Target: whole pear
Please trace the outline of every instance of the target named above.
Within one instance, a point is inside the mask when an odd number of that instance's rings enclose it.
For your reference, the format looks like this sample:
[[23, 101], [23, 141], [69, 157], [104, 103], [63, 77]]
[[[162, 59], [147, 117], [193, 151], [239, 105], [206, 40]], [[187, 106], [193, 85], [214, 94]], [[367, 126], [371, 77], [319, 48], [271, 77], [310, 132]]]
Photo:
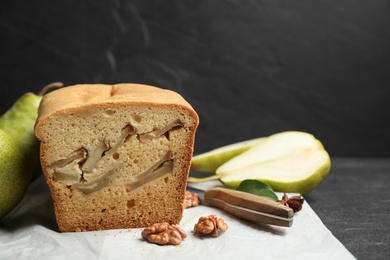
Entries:
[[34, 126], [37, 116], [38, 107], [42, 97], [31, 93], [26, 93], [17, 100], [10, 109], [5, 112], [0, 118], [0, 128], [16, 140], [23, 151], [35, 175], [40, 171], [39, 154], [35, 151], [39, 150], [39, 143], [34, 133]]
[[24, 195], [30, 182], [31, 176], [31, 171], [26, 163], [24, 154], [21, 148], [18, 144], [12, 137], [2, 130], [0, 128], [0, 219], [8, 213], [20, 202]]
[[38, 109], [43, 95], [52, 88], [57, 87], [61, 87], [63, 83], [57, 82], [48, 85], [43, 88], [40, 93], [36, 94], [30, 92], [26, 93], [19, 98], [15, 102], [0, 118], [0, 128], [7, 133], [18, 142], [18, 144], [22, 149], [25, 155], [27, 162], [32, 170], [32, 179], [34, 179], [42, 173], [41, 169], [39, 155], [39, 142], [35, 135], [34, 128], [38, 113]]

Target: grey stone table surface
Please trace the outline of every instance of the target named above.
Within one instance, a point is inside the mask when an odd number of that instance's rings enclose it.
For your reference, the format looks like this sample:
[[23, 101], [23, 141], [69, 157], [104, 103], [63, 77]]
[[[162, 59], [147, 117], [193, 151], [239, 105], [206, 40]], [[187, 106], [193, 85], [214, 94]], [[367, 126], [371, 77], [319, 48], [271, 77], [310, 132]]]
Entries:
[[326, 178], [310, 193], [304, 197], [326, 226], [333, 234], [353, 255], [359, 259], [390, 259], [390, 159], [350, 158], [332, 158], [332, 166], [330, 171]]

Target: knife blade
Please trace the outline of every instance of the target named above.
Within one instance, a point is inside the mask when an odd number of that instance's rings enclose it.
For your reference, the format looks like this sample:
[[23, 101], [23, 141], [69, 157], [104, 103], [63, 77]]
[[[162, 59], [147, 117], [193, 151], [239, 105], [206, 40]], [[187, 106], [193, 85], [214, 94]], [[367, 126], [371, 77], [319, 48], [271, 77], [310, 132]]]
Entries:
[[206, 206], [218, 208], [230, 214], [243, 219], [265, 224], [287, 227], [291, 227], [293, 222], [294, 213], [292, 209], [268, 198], [244, 192], [221, 187], [212, 187], [208, 189], [202, 194], [200, 191], [193, 187], [188, 187], [189, 191], [194, 191], [203, 201]]

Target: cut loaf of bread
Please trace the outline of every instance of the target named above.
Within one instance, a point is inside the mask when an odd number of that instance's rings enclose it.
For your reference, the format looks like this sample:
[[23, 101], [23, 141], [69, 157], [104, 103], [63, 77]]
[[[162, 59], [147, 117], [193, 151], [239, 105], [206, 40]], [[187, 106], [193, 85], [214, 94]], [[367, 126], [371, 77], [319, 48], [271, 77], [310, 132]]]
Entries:
[[160, 222], [179, 223], [182, 217], [185, 192], [194, 143], [195, 132], [199, 122], [196, 112], [178, 93], [150, 86], [137, 84], [123, 84], [111, 85], [95, 84], [89, 85], [85, 84], [66, 87], [52, 92], [44, 96], [39, 108], [39, 114], [35, 128], [36, 135], [41, 143], [40, 154], [42, 169], [51, 192], [58, 226], [61, 232], [82, 231], [143, 227]]

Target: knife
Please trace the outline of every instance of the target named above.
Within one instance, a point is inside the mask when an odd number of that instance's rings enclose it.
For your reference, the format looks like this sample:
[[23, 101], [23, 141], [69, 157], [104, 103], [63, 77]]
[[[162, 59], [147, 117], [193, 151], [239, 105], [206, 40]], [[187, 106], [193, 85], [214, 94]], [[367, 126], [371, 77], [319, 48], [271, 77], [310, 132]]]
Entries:
[[[211, 187], [204, 192], [203, 199], [204, 204], [207, 206], [218, 208], [230, 214], [243, 219], [260, 223], [286, 227], [292, 227], [294, 213], [292, 209], [268, 198], [245, 192], [219, 187]], [[202, 194], [199, 194], [199, 189], [192, 187], [188, 187], [188, 189], [194, 191], [202, 200]]]

